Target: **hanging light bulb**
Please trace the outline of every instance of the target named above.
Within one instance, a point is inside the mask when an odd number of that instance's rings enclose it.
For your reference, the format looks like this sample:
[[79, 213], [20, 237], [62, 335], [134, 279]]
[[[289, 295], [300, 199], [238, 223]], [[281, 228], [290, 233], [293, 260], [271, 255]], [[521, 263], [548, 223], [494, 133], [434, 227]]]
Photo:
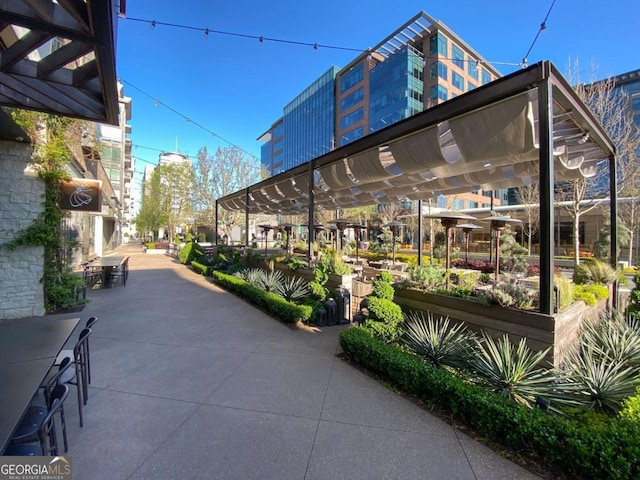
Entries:
[[156, 25], [156, 21], [154, 20], [152, 20], [150, 24], [150, 29], [153, 30], [155, 29]]
[[263, 36], [260, 36], [258, 40], [260, 44], [263, 44], [264, 39]]
[[209, 31], [207, 27], [204, 31], [204, 37], [205, 39], [209, 37]]

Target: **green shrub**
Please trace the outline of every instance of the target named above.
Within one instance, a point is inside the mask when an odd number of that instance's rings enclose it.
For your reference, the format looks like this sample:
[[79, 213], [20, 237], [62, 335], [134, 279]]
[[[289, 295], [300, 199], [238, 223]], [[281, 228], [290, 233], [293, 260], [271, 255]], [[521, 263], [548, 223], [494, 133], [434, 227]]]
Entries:
[[329, 290], [321, 284], [316, 281], [312, 281], [308, 283], [310, 290], [310, 296], [314, 299], [321, 302], [325, 301], [329, 295]]
[[368, 305], [367, 303], [368, 315], [365, 324], [365, 326], [374, 332], [379, 338], [387, 343], [394, 342], [402, 333], [400, 325], [404, 318], [402, 311], [399, 305], [385, 299], [374, 297], [368, 297]]
[[394, 287], [391, 284], [387, 277], [382, 274], [385, 274], [391, 276], [388, 272], [381, 272], [380, 275], [372, 279], [372, 291], [371, 295], [375, 297], [393, 301], [395, 293]]
[[484, 300], [490, 305], [498, 305], [504, 307], [509, 307], [519, 309], [532, 309], [535, 299], [536, 292], [522, 285], [518, 284], [517, 280], [513, 279], [508, 279], [507, 281], [499, 283], [483, 293]]
[[202, 275], [207, 276], [211, 276], [212, 266], [208, 265], [205, 265], [194, 260], [191, 262], [191, 266], [194, 271], [201, 274]]
[[289, 302], [277, 294], [265, 291], [260, 288], [251, 285], [239, 278], [216, 271], [212, 271], [212, 276], [215, 282], [227, 290], [245, 299], [253, 305], [267, 312], [286, 323], [294, 323], [298, 321], [307, 321], [310, 317], [312, 313], [312, 307], [308, 305], [299, 305]]
[[598, 303], [596, 297], [594, 293], [585, 289], [586, 285], [576, 285], [574, 291], [574, 297], [573, 297], [575, 301], [582, 301], [589, 306], [594, 306]]
[[608, 287], [604, 285], [600, 284], [594, 284], [590, 285], [586, 285], [584, 290], [592, 292], [595, 296], [597, 300], [605, 300], [609, 298], [610, 293]]
[[429, 406], [436, 406], [451, 416], [454, 421], [463, 423], [478, 434], [522, 455], [528, 454], [539, 462], [563, 473], [565, 477], [587, 479], [617, 479], [640, 478], [640, 423], [617, 418], [604, 425], [583, 425], [568, 418], [550, 415], [537, 409], [530, 409], [479, 386], [469, 384], [445, 370], [430, 366], [414, 355], [377, 340], [371, 333], [360, 327], [354, 327], [340, 333], [340, 343], [345, 355], [406, 393], [415, 395]]
[[574, 285], [570, 279], [565, 276], [561, 274], [554, 274], [553, 279], [554, 284], [557, 288], [557, 291], [554, 292], [554, 295], [559, 295], [559, 309], [562, 310], [567, 307], [575, 301]]
[[621, 418], [638, 423], [640, 423], [640, 387], [636, 391], [636, 395], [628, 398], [624, 401], [621, 409], [619, 413], [620, 418]]
[[594, 283], [608, 285], [614, 282], [618, 277], [617, 271], [607, 263], [599, 260], [592, 259], [588, 260], [585, 260], [574, 268], [574, 277], [573, 279], [575, 284], [583, 284]]
[[179, 259], [182, 264], [189, 265], [195, 259], [201, 257], [204, 253], [204, 249], [197, 243], [192, 241], [187, 243], [179, 249]]

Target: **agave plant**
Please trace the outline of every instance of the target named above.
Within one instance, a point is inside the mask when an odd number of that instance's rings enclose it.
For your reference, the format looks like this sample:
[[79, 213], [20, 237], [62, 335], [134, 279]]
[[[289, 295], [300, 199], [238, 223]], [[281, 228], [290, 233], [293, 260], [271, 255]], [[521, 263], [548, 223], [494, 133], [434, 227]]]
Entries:
[[549, 349], [534, 353], [526, 346], [526, 339], [522, 338], [517, 346], [513, 345], [506, 335], [501, 339], [496, 341], [484, 333], [482, 340], [477, 340], [479, 353], [474, 359], [473, 368], [477, 381], [505, 397], [511, 398], [518, 402], [531, 407], [535, 404], [537, 397], [546, 397], [550, 394], [555, 377], [552, 371], [539, 366]]
[[629, 323], [620, 315], [616, 313], [605, 312], [598, 320], [586, 319], [580, 337], [582, 345], [597, 359], [608, 359], [613, 363], [620, 363], [636, 368], [640, 367], [640, 331], [635, 327], [636, 322]]
[[448, 317], [435, 317], [429, 312], [426, 320], [422, 312], [410, 312], [405, 318], [404, 333], [400, 340], [407, 348], [415, 353], [427, 362], [437, 367], [448, 366], [460, 369], [466, 369], [473, 356], [473, 350], [475, 335], [462, 324], [451, 325]]
[[301, 277], [288, 277], [283, 280], [276, 292], [277, 293], [288, 301], [299, 299], [307, 296], [310, 290], [308, 283]]
[[277, 293], [284, 280], [284, 276], [281, 271], [277, 270], [272, 271], [264, 272], [264, 276], [261, 277], [259, 282], [257, 286], [268, 292]]
[[604, 413], [614, 413], [619, 410], [624, 400], [633, 395], [638, 384], [637, 367], [627, 366], [621, 362], [616, 362], [594, 351], [591, 347], [583, 345], [581, 348], [572, 350], [566, 355], [563, 372], [564, 380], [558, 387], [558, 393], [566, 396], [568, 400], [581, 407]]

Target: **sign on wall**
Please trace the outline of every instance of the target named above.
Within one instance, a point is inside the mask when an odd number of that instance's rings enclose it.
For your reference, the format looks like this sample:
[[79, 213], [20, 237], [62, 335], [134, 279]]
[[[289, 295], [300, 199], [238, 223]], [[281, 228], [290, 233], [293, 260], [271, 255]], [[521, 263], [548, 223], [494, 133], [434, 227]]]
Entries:
[[96, 212], [101, 212], [101, 181], [97, 180], [75, 178], [68, 181], [62, 181], [60, 186], [61, 190], [60, 208], [64, 210]]

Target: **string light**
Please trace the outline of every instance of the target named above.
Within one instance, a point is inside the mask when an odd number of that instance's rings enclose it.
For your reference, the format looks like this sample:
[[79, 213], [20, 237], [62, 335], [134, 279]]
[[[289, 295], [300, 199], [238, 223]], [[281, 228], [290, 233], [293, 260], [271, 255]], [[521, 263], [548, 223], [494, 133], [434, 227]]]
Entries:
[[556, 0], [553, 0], [549, 9], [542, 23], [541, 23], [537, 33], [532, 43], [527, 52], [523, 58], [522, 63], [523, 68], [527, 68], [529, 54], [530, 54], [541, 33], [547, 28], [546, 23], [554, 6]]
[[[191, 26], [138, 18], [126, 17], [126, 20], [145, 23], [150, 23], [152, 29], [157, 25], [203, 32], [204, 38], [208, 38], [209, 34], [216, 34], [257, 40], [261, 46], [265, 42], [273, 42], [301, 46], [310, 47], [315, 51], [322, 49], [330, 49], [357, 52], [359, 53], [370, 52], [370, 48], [364, 49], [324, 44], [309, 42], [296, 41], [259, 35], [252, 35], [226, 31], [216, 30], [208, 28], [196, 27]], [[496, 65], [513, 66], [522, 67], [524, 62], [481, 61], [480, 63]], [[424, 59], [450, 60], [454, 60], [453, 58], [438, 56], [426, 56], [425, 54]], [[472, 59], [465, 59], [466, 62], [473, 62], [478, 63], [478, 60]]]
[[181, 113], [172, 107], [134, 85], [121, 77], [120, 76], [119, 81], [133, 88], [154, 101], [156, 106], [161, 105], [182, 118], [189, 124], [194, 125], [210, 134], [213, 137], [217, 137], [222, 141], [255, 159], [260, 160], [255, 155], [242, 148], [236, 144], [222, 137], [206, 127]]
[[156, 21], [154, 20], [152, 20], [150, 24], [150, 29], [154, 30], [156, 26]]

